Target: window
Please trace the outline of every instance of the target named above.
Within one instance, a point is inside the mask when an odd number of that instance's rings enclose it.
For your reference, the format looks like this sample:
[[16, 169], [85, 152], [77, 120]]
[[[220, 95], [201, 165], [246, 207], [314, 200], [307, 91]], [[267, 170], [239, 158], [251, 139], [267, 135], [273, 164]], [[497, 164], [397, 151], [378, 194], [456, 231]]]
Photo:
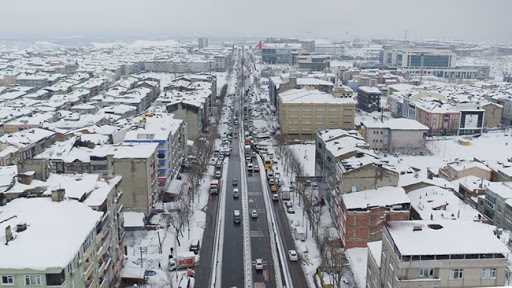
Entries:
[[42, 280], [41, 275], [25, 275], [25, 284], [26, 286], [35, 285], [42, 285]]
[[10, 275], [3, 275], [1, 278], [1, 284], [6, 285], [14, 285], [14, 276]]
[[463, 279], [463, 269], [451, 269], [450, 274], [450, 280], [454, 280]]
[[492, 280], [496, 279], [496, 268], [485, 268], [481, 270], [481, 279], [484, 280]]
[[434, 278], [434, 269], [430, 268], [419, 268], [417, 272], [417, 277], [420, 278]]

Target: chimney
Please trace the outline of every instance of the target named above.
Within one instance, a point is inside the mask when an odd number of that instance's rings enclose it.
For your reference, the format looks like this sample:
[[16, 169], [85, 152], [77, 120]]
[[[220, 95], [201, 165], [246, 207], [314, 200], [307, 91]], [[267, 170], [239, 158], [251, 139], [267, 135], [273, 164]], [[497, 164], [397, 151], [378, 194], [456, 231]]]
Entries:
[[11, 226], [9, 225], [5, 227], [5, 238], [6, 240], [5, 245], [7, 246], [9, 242], [13, 240], [14, 238], [12, 233]]
[[56, 202], [60, 202], [64, 200], [65, 190], [64, 188], [60, 188], [58, 189], [52, 190], [51, 197], [52, 201]]
[[28, 171], [18, 174], [18, 182], [22, 183], [20, 184], [30, 185], [32, 181], [35, 174], [35, 171]]

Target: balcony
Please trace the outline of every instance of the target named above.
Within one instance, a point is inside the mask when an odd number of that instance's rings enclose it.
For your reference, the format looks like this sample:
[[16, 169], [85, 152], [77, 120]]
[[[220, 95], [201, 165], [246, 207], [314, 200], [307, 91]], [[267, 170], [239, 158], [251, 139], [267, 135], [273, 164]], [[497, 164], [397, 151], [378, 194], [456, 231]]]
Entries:
[[92, 273], [94, 270], [94, 266], [92, 262], [90, 262], [84, 266], [84, 274], [83, 272], [84, 279], [89, 279], [92, 274]]
[[108, 268], [112, 262], [112, 260], [110, 256], [107, 260], [102, 263], [99, 269], [99, 274], [101, 275], [105, 274], [104, 273]]
[[398, 279], [400, 283], [400, 287], [408, 288], [425, 287], [423, 286], [435, 287], [439, 287], [441, 284], [441, 279], [437, 278], [419, 278], [415, 279]]

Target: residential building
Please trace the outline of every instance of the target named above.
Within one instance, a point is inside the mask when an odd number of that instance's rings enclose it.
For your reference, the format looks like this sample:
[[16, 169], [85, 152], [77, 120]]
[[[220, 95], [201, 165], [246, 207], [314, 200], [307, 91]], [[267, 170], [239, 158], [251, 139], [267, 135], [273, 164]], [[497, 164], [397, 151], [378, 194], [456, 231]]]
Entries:
[[158, 163], [158, 185], [162, 189], [167, 185], [169, 180], [173, 178], [178, 173], [185, 155], [186, 143], [187, 139], [184, 120], [176, 119], [172, 114], [164, 113], [149, 113], [135, 119], [136, 125], [125, 134], [124, 143], [158, 143], [157, 159]]
[[364, 118], [361, 122], [362, 134], [372, 149], [385, 152], [417, 152], [426, 150], [425, 143], [425, 135], [429, 128], [415, 120], [403, 118], [383, 118], [379, 119], [375, 118]]
[[478, 199], [479, 208], [486, 216], [490, 218], [497, 227], [509, 230], [512, 229], [512, 182], [489, 182], [486, 187], [485, 194]]
[[[373, 288], [388, 287], [398, 288], [406, 287], [493, 287], [505, 285], [506, 258], [509, 252], [508, 248], [493, 234], [494, 226], [475, 222], [453, 221], [393, 221], [385, 225], [380, 258], [372, 253], [378, 253], [378, 249], [372, 248], [370, 253], [374, 260], [367, 263], [375, 267], [368, 267], [367, 271], [372, 271], [367, 278], [367, 287]], [[464, 239], [464, 241], [456, 241], [456, 239]]]
[[38, 128], [34, 128], [3, 135], [0, 138], [0, 145], [3, 146], [2, 155], [2, 161], [4, 164], [11, 165], [28, 159], [32, 159], [36, 155], [40, 153], [47, 147], [54, 143], [56, 137], [56, 133], [49, 130]]
[[359, 87], [358, 86], [357, 107], [363, 111], [370, 112], [381, 111], [381, 104], [380, 100], [382, 96], [382, 92], [378, 88], [374, 87], [363, 86]]
[[460, 159], [448, 163], [439, 169], [439, 176], [449, 181], [451, 181], [465, 177], [470, 176], [474, 176], [480, 178], [480, 179], [491, 180], [492, 174], [492, 170], [488, 166], [481, 162], [476, 160], [466, 160]]
[[208, 38], [204, 37], [200, 37], [199, 39], [198, 37], [198, 48], [201, 49], [208, 47]]
[[502, 123], [504, 106], [497, 103], [491, 102], [489, 102], [482, 105], [481, 104], [481, 108], [485, 111], [484, 123], [484, 127], [487, 128], [496, 128], [501, 127]]
[[1, 237], [5, 242], [0, 247], [0, 287], [25, 287], [29, 286], [46, 287], [111, 287], [113, 283], [104, 278], [106, 268], [111, 269], [102, 263], [112, 262], [108, 255], [104, 259], [100, 250], [102, 234], [101, 230], [103, 213], [92, 209], [83, 203], [74, 200], [62, 199], [58, 191], [54, 191], [52, 197], [28, 198], [21, 198], [13, 200], [1, 209], [4, 221], [0, 224]]
[[[48, 166], [51, 173], [70, 174], [94, 173], [105, 177], [120, 176], [124, 179], [119, 185], [124, 194], [121, 200], [125, 208], [129, 210], [142, 212], [149, 214], [154, 205], [160, 198], [157, 174], [157, 156], [160, 145], [156, 143], [146, 143], [111, 145], [96, 145], [91, 148], [89, 142], [82, 142], [77, 136], [65, 141], [57, 142], [42, 153], [36, 156], [34, 160], [48, 165], [31, 166], [32, 169], [40, 169]], [[43, 171], [34, 170], [41, 175]]]
[[338, 229], [342, 245], [346, 249], [357, 247], [366, 247], [369, 241], [374, 241], [381, 240], [383, 227], [388, 221], [405, 220], [409, 220], [410, 201], [401, 187], [385, 186], [384, 187], [346, 194], [341, 195], [341, 205], [340, 218], [337, 222], [339, 225]]
[[288, 138], [312, 138], [318, 129], [333, 128], [348, 129], [354, 129], [355, 105], [354, 99], [346, 98], [337, 98], [330, 94], [316, 90], [300, 89], [292, 89], [279, 94], [278, 116], [281, 133]]

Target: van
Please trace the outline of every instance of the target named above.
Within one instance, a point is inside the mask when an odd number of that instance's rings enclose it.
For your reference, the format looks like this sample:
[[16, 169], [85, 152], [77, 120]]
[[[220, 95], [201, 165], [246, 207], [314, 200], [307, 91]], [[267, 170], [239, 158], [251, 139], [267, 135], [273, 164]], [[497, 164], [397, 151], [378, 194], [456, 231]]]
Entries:
[[236, 224], [240, 224], [241, 218], [240, 210], [234, 210], [233, 213], [233, 222]]

